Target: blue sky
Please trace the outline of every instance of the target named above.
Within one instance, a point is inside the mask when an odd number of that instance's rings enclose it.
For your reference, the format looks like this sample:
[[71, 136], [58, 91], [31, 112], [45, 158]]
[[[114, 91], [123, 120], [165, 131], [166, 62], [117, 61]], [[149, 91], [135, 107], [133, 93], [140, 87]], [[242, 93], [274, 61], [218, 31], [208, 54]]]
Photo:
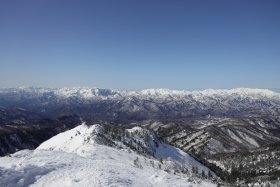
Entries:
[[193, 89], [246, 87], [259, 88], [280, 88], [280, 1], [276, 0], [235, 0], [229, 1], [203, 0], [167, 0], [112, 0], [86, 1], [58, 0], [29, 0], [23, 1], [1, 0], [0, 8], [0, 87], [9, 87], [25, 85], [31, 86], [57, 87], [68, 86], [92, 86], [106, 88], [137, 90], [147, 88]]

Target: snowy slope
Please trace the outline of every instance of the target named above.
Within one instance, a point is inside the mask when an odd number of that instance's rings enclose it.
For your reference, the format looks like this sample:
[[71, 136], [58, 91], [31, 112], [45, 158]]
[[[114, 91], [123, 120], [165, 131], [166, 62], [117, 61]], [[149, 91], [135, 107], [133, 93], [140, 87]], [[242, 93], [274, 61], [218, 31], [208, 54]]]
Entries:
[[[204, 182], [200, 183], [196, 182], [188, 182], [188, 178], [182, 176], [170, 174], [161, 170], [152, 167], [148, 165], [149, 161], [133, 153], [126, 152], [105, 146], [96, 146], [96, 154], [92, 154], [90, 158], [82, 157], [72, 153], [47, 151], [40, 150], [30, 151], [27, 150], [16, 153], [10, 157], [4, 157], [0, 158], [0, 176], [1, 186], [9, 187], [24, 186], [46, 186], [50, 187], [77, 186], [206, 186], [216, 186], [208, 182]], [[137, 156], [144, 168], [138, 168], [134, 166], [134, 161]]]
[[[57, 135], [45, 142], [40, 145], [37, 149], [40, 150], [47, 150], [62, 151], [71, 153], [75, 153], [82, 156], [90, 156], [97, 145], [103, 144], [110, 139], [116, 145], [120, 148], [124, 150], [132, 150], [136, 149], [138, 150], [141, 148], [146, 150], [145, 155], [152, 156], [158, 159], [164, 159], [166, 163], [179, 164], [177, 165], [183, 166], [189, 170], [191, 170], [192, 166], [197, 166], [200, 174], [202, 170], [206, 171], [210, 170], [198, 162], [188, 154], [179, 149], [160, 141], [153, 133], [146, 129], [139, 127], [133, 127], [135, 128], [124, 130], [130, 133], [130, 136], [122, 138], [121, 140], [113, 139], [110, 135], [105, 132], [104, 128], [100, 125], [95, 125], [87, 126], [84, 122], [83, 124], [73, 129]], [[133, 142], [131, 146], [127, 146], [126, 142]]]
[[[164, 160], [162, 163], [154, 158], [139, 154], [127, 147], [117, 148], [102, 144], [104, 131], [103, 127], [98, 125], [88, 126], [84, 124], [73, 129], [58, 135], [40, 145], [36, 150], [32, 151], [26, 150], [18, 152], [8, 157], [4, 157], [0, 158], [0, 176], [1, 186], [96, 186], [208, 186], [216, 186], [209, 181], [196, 178], [189, 173], [184, 173], [167, 171], [167, 168], [171, 170], [170, 164], [171, 160]], [[207, 172], [206, 168], [198, 163], [185, 153], [171, 146], [164, 144], [157, 149], [157, 157], [170, 157], [179, 161], [183, 160], [199, 167], [199, 169], [203, 169]]]
[[100, 133], [102, 133], [102, 127], [98, 125], [93, 125], [89, 127], [84, 123], [83, 124], [63, 133], [61, 133], [53, 137], [47, 141], [41, 144], [37, 149], [46, 149], [50, 150], [59, 151], [58, 150], [67, 152], [80, 154], [86, 147], [90, 146], [90, 149], [94, 145], [97, 138], [95, 137]]
[[192, 157], [188, 154], [181, 150], [173, 146], [167, 144], [158, 139], [152, 132], [146, 129], [144, 129], [140, 127], [135, 127], [127, 130], [132, 133], [138, 132], [137, 134], [133, 134], [132, 138], [136, 139], [141, 142], [141, 141], [145, 141], [144, 138], [140, 138], [146, 135], [148, 137], [147, 139], [147, 143], [144, 142], [144, 147], [145, 145], [151, 149], [150, 155], [151, 153], [155, 158], [160, 159], [162, 159], [161, 158], [166, 160], [166, 162], [170, 161], [172, 164], [176, 164], [183, 167], [187, 168], [190, 171], [193, 165], [198, 167], [198, 172], [201, 174], [202, 170], [206, 171], [210, 170], [208, 168], [198, 162]]

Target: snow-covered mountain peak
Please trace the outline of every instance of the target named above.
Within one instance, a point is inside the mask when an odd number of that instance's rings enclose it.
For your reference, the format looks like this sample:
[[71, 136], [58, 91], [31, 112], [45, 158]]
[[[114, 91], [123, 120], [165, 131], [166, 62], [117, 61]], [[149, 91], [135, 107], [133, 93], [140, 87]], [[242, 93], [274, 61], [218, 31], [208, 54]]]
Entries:
[[190, 93], [195, 94], [200, 94], [198, 93], [205, 95], [218, 95], [222, 96], [236, 94], [241, 96], [248, 95], [256, 95], [270, 97], [276, 96], [278, 95], [279, 97], [279, 93], [277, 93], [267, 89], [261, 89], [243, 88], [237, 88], [233, 89], [209, 89], [201, 91], [194, 91]]
[[87, 99], [91, 99], [95, 97], [111, 97], [118, 96], [122, 97], [133, 96], [161, 97], [167, 97], [172, 96], [174, 97], [179, 96], [187, 96], [191, 95], [195, 97], [200, 96], [204, 97], [215, 96], [226, 96], [235, 95], [246, 96], [279, 97], [280, 99], [280, 93], [274, 92], [270, 90], [266, 89], [237, 88], [235, 89], [208, 89], [200, 91], [173, 90], [169, 89], [147, 89], [140, 91], [119, 91], [110, 89], [106, 89], [93, 87], [94, 88], [88, 87], [75, 87], [53, 88], [31, 87], [19, 87], [15, 88], [4, 88], [0, 89], [0, 93], [27, 93], [32, 94], [32, 96], [40, 95], [44, 94], [51, 93], [58, 96], [67, 98], [71, 97], [75, 97]]
[[209, 96], [218, 95], [222, 96], [235, 94], [244, 95], [257, 95], [269, 97], [278, 96], [280, 95], [279, 93], [266, 89], [246, 88], [237, 88], [233, 89], [209, 89], [198, 91], [177, 90], [163, 89], [147, 89], [137, 92], [133, 91], [129, 93], [134, 94], [136, 94], [137, 93], [141, 95], [157, 96], [180, 95], [200, 95]]
[[83, 146], [93, 145], [93, 144], [97, 143], [98, 139], [98, 136], [103, 133], [104, 133], [104, 131], [103, 127], [97, 124], [89, 126], [84, 123], [83, 124], [76, 127], [63, 133], [61, 133], [57, 135], [45, 142], [40, 145], [37, 149], [52, 150], [70, 152], [79, 152], [79, 150], [83, 148]]
[[78, 87], [70, 88], [64, 87], [66, 88], [60, 88], [54, 91], [55, 94], [60, 96], [63, 97], [69, 98], [70, 97], [78, 97], [87, 99], [91, 99], [91, 98], [99, 96], [101, 97], [105, 97], [114, 95], [118, 93], [119, 92], [109, 89], [94, 88], [82, 87]]
[[61, 151], [70, 153], [74, 153], [83, 156], [90, 157], [90, 155], [95, 154], [96, 149], [101, 146], [107, 146], [124, 150], [129, 150], [134, 152], [140, 155], [144, 155], [149, 157], [153, 157], [159, 160], [162, 159], [166, 159], [167, 164], [173, 167], [180, 167], [185, 167], [190, 170], [192, 166], [198, 166], [199, 169], [198, 172], [201, 173], [203, 169], [205, 171], [210, 170], [202, 165], [189, 155], [181, 150], [165, 143], [159, 138], [151, 131], [147, 129], [140, 127], [134, 127], [131, 129], [123, 129], [116, 127], [112, 125], [106, 125], [104, 126], [96, 124], [87, 126], [84, 122], [83, 124], [75, 128], [59, 134], [48, 140], [40, 145], [36, 150], [42, 150]]
[[146, 89], [141, 91], [140, 90], [139, 94], [144, 95], [161, 96], [176, 95], [182, 95], [186, 94], [186, 91], [175, 90], [165, 89]]

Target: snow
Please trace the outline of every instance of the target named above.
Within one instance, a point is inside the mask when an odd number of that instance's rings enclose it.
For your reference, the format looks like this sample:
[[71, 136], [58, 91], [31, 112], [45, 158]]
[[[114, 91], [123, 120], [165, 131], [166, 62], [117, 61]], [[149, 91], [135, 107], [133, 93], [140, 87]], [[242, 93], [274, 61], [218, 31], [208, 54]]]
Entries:
[[217, 95], [224, 96], [235, 95], [239, 95], [244, 97], [249, 95], [254, 96], [271, 97], [278, 96], [278, 98], [280, 94], [277, 93], [267, 89], [261, 89], [243, 88], [238, 88], [234, 89], [209, 89], [201, 91], [194, 91], [190, 93], [193, 94], [194, 94], [206, 96], [212, 96]]
[[84, 146], [93, 145], [95, 142], [95, 138], [93, 137], [100, 133], [101, 133], [102, 129], [100, 125], [93, 125], [89, 127], [84, 123], [82, 125], [78, 126], [73, 129], [57, 135], [47, 141], [42, 143], [37, 149], [45, 149], [54, 150], [56, 151], [61, 150], [67, 152], [74, 152], [76, 153], [80, 151], [83, 147]]
[[185, 167], [186, 165], [188, 169], [191, 169], [192, 166], [198, 166], [198, 172], [201, 173], [203, 169], [205, 171], [206, 171], [210, 170], [208, 168], [198, 162], [192, 157], [188, 154], [181, 150], [172, 146], [165, 144], [160, 144], [156, 151], [155, 157], [159, 159], [159, 158], [170, 159], [184, 165]]
[[137, 92], [141, 95], [149, 95], [154, 96], [152, 95], [161, 96], [176, 95], [185, 95], [186, 93], [187, 92], [182, 90], [178, 90], [162, 89], [145, 89], [147, 90], [143, 90], [139, 92]]
[[251, 95], [256, 96], [271, 97], [279, 95], [278, 93], [267, 89], [261, 89], [243, 88], [238, 88], [234, 89], [208, 89], [200, 91], [192, 91], [180, 90], [160, 89], [148, 89], [137, 92], [135, 92], [140, 94], [147, 95], [165, 96], [172, 95], [184, 95], [203, 96], [208, 96], [223, 95], [225, 96], [237, 94], [243, 96]]
[[245, 141], [249, 143], [250, 144], [255, 147], [259, 147], [259, 145], [254, 138], [251, 137], [244, 133], [238, 131], [237, 134], [238, 132], [239, 136], [243, 137]]
[[[101, 125], [95, 125], [87, 126], [84, 122], [83, 124], [71, 130], [59, 134], [55, 136], [49, 140], [41, 144], [37, 149], [42, 150], [46, 150], [63, 151], [71, 153], [75, 153], [82, 156], [87, 155], [92, 152], [99, 143], [98, 139], [98, 135], [103, 134], [103, 129]], [[126, 130], [131, 133], [139, 132], [140, 133], [146, 133], [150, 136], [149, 142], [147, 142], [145, 146], [151, 150], [155, 150], [154, 155], [157, 159], [163, 158], [164, 159], [171, 160], [177, 163], [186, 167], [190, 170], [192, 166], [197, 166], [200, 174], [202, 170], [207, 171], [210, 170], [198, 162], [188, 154], [181, 150], [170, 145], [160, 142], [157, 147], [154, 142], [155, 136], [147, 130], [140, 127], [134, 127], [131, 129]], [[144, 145], [145, 143], [143, 139], [136, 135], [135, 134], [133, 138]]]
[[256, 98], [260, 98], [263, 97], [280, 99], [280, 93], [276, 92], [266, 89], [239, 88], [233, 89], [210, 89], [199, 91], [176, 90], [164, 89], [148, 89], [140, 91], [119, 91], [111, 89], [107, 89], [84, 87], [75, 87], [53, 88], [27, 87], [18, 87], [16, 88], [1, 88], [0, 93], [14, 93], [19, 92], [36, 93], [36, 95], [41, 95], [45, 93], [53, 93], [58, 96], [67, 98], [70, 97], [80, 97], [86, 99], [91, 99], [95, 97], [114, 97], [118, 96], [123, 97], [131, 96], [142, 97], [170, 97], [170, 96], [179, 98], [184, 97], [191, 96], [194, 98], [199, 99], [209, 97], [221, 96], [219, 97], [235, 96]]
[[0, 176], [1, 186], [11, 187], [22, 186], [46, 186], [51, 187], [62, 186], [206, 186], [216, 186], [208, 182], [203, 182], [200, 184], [192, 182], [188, 182], [187, 179], [180, 176], [169, 174], [161, 170], [155, 169], [145, 164], [144, 159], [140, 157], [140, 159], [144, 166], [142, 169], [138, 168], [133, 165], [133, 161], [137, 155], [132, 153], [128, 153], [101, 145], [96, 147], [96, 153], [87, 158], [79, 156], [76, 154], [59, 151], [46, 151], [42, 150], [28, 151], [21, 151], [9, 157], [0, 158]]
[[[192, 179], [191, 181], [188, 180], [192, 177], [181, 174], [174, 174], [168, 173], [158, 167], [160, 162], [153, 158], [149, 158], [127, 149], [119, 149], [99, 144], [97, 136], [103, 133], [102, 127], [98, 125], [87, 126], [85, 123], [75, 128], [60, 134], [43, 143], [35, 151], [27, 150], [20, 151], [8, 157], [0, 157], [0, 178], [1, 186], [11, 187], [22, 186], [46, 186], [50, 187], [61, 186], [59, 187], [68, 186], [195, 186], [202, 186], [209, 187], [217, 185], [205, 180]], [[195, 160], [182, 151], [169, 145], [163, 144], [157, 149], [156, 157], [165, 157], [191, 164], [198, 164]], [[150, 165], [152, 161], [155, 166]], [[137, 159], [138, 164], [134, 165]], [[137, 130], [144, 130], [139, 128]], [[200, 168], [205, 167], [201, 165]]]
[[[172, 161], [179, 165], [181, 165], [185, 167], [189, 170], [191, 170], [192, 166], [197, 166], [198, 168], [198, 173], [201, 173], [203, 169], [205, 172], [209, 170], [208, 168], [198, 162], [192, 157], [188, 154], [178, 148], [175, 147], [162, 142], [158, 143], [158, 146], [155, 145], [153, 141], [156, 137], [152, 136], [152, 134], [148, 131], [140, 127], [134, 127], [134, 128], [127, 130], [130, 132], [137, 132], [135, 131], [141, 132], [146, 131], [146, 133], [148, 133], [151, 138], [149, 141], [149, 145], [147, 146], [150, 146], [152, 150], [155, 150], [154, 155], [157, 159], [164, 159]], [[142, 141], [144, 140], [140, 140], [137, 138], [138, 141]]]
[[107, 89], [94, 88], [84, 87], [78, 87], [70, 88], [64, 87], [66, 88], [61, 88], [53, 90], [55, 94], [61, 97], [69, 98], [70, 97], [78, 97], [86, 99], [91, 99], [95, 97], [102, 97], [113, 96], [118, 93], [117, 92], [113, 90]]
[[233, 132], [229, 129], [227, 129], [227, 131], [230, 137], [240, 143], [243, 143], [243, 141]]

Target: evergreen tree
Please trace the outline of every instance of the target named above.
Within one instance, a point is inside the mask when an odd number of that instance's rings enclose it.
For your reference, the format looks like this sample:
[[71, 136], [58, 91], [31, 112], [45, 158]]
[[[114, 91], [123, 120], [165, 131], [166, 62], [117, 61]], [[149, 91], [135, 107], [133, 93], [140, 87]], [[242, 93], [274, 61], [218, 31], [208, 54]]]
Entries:
[[208, 170], [208, 177], [209, 179], [213, 177], [211, 172], [212, 171]]
[[202, 178], [205, 178], [205, 172], [206, 171], [202, 170], [201, 175]]

